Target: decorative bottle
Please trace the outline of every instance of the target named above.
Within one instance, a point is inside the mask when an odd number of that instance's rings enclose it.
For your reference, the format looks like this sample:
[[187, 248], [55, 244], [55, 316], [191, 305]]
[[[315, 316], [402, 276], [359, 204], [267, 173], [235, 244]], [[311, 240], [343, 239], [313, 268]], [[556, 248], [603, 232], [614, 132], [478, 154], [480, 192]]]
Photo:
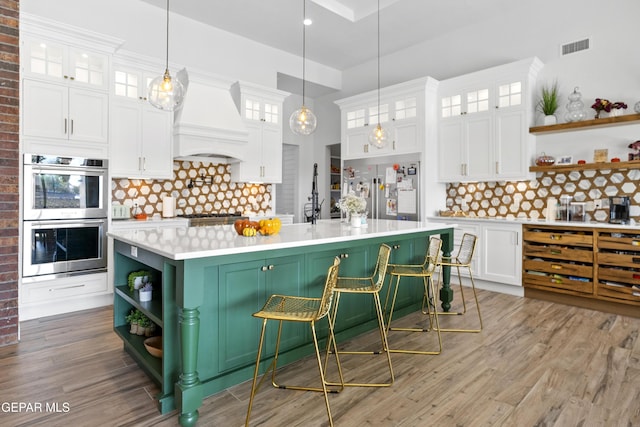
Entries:
[[579, 87], [575, 87], [573, 92], [568, 96], [569, 102], [566, 106], [566, 108], [568, 111], [565, 116], [565, 120], [568, 122], [575, 122], [580, 121], [585, 119], [587, 115], [584, 109], [584, 104], [581, 100], [582, 93], [578, 92]]

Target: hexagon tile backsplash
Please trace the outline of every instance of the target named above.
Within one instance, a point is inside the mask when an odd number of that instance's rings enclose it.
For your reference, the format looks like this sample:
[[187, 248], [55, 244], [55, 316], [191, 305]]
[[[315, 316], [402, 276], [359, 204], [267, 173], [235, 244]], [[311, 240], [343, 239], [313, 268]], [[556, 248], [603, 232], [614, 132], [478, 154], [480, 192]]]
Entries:
[[112, 198], [113, 203], [119, 203], [132, 208], [136, 202], [148, 216], [162, 213], [163, 204], [162, 200], [164, 196], [173, 196], [176, 200], [176, 215], [200, 213], [232, 213], [248, 211], [258, 215], [262, 214], [267, 215], [272, 213], [272, 184], [235, 183], [230, 181], [229, 164], [210, 164], [186, 161], [173, 161], [173, 180], [153, 180], [118, 178], [113, 178], [111, 182]]
[[[534, 181], [504, 182], [448, 183], [446, 187], [447, 196], [446, 203], [449, 210], [467, 212], [469, 216], [482, 217], [529, 218], [533, 219], [545, 218], [545, 210], [548, 197], [555, 197], [559, 201], [561, 196], [573, 196], [573, 202], [586, 202], [586, 221], [608, 221], [609, 210], [606, 205], [610, 196], [630, 195], [631, 207], [630, 215], [636, 222], [640, 222], [640, 196], [639, 187], [640, 169], [620, 170], [606, 170], [602, 169], [566, 172], [538, 172]], [[603, 200], [603, 209], [595, 209], [595, 200]]]

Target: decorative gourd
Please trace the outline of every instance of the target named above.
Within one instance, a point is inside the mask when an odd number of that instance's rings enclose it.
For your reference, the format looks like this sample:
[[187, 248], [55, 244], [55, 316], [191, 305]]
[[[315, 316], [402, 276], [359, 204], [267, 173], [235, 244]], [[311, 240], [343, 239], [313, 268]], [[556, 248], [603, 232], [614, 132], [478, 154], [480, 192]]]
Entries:
[[243, 220], [236, 220], [234, 223], [234, 227], [238, 235], [244, 235], [243, 233], [244, 229], [248, 228], [252, 228], [254, 230], [258, 230], [260, 227], [258, 222], [250, 221], [245, 219]]
[[276, 217], [260, 220], [259, 225], [259, 232], [264, 235], [273, 235], [277, 234], [280, 230], [281, 226], [281, 222], [279, 218]]

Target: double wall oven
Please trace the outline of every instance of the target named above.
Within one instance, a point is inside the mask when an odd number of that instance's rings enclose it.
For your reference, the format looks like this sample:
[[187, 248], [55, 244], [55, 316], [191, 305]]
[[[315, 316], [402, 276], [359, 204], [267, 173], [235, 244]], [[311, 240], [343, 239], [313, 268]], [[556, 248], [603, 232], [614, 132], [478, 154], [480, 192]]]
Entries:
[[95, 159], [25, 154], [24, 158], [23, 253], [23, 278], [57, 275], [72, 275], [85, 273], [106, 271], [106, 241], [108, 186], [107, 159]]

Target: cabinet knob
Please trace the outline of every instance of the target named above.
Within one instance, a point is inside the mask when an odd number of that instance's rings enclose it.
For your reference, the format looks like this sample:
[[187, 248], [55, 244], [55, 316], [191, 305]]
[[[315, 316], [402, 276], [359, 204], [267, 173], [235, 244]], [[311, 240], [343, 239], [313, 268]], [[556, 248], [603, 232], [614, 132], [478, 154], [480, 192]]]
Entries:
[[400, 249], [400, 245], [393, 245], [392, 248], [394, 250]]
[[270, 265], [266, 268], [268, 268], [268, 270], [273, 270], [274, 269], [274, 265]]
[[349, 257], [349, 254], [347, 253], [343, 253], [339, 255], [339, 258], [344, 259]]
[[261, 271], [265, 272], [265, 270], [266, 272], [268, 267], [267, 266], [262, 266], [261, 269]]

